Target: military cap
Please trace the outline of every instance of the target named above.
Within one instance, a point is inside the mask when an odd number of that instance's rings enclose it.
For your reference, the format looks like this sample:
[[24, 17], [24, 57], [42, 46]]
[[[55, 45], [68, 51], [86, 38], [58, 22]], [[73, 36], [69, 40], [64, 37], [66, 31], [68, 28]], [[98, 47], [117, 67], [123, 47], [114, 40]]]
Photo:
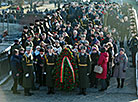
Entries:
[[120, 51], [126, 52], [125, 51], [125, 49], [124, 48], [120, 48], [119, 52]]
[[62, 25], [61, 28], [66, 28], [65, 25]]
[[81, 37], [86, 37], [86, 35], [82, 34]]
[[40, 48], [38, 49], [42, 48], [40, 46], [36, 46], [36, 49]]
[[55, 43], [59, 43], [59, 40], [56, 40]]
[[82, 46], [81, 49], [82, 51], [82, 49], [86, 50], [88, 48], [86, 46]]
[[32, 23], [28, 24], [31, 26], [34, 26], [34, 24]]
[[48, 49], [52, 49], [53, 48], [50, 44], [47, 48]]
[[68, 20], [66, 24], [68, 24], [66, 25], [71, 24]]
[[28, 46], [26, 48], [27, 51], [32, 49], [32, 47]]
[[42, 48], [41, 47], [40, 52], [45, 52], [44, 48]]
[[17, 39], [14, 40], [15, 44], [16, 43], [20, 41]]
[[61, 34], [59, 34], [59, 37], [63, 37], [63, 35]]
[[35, 20], [35, 22], [39, 22], [39, 20]]
[[93, 34], [89, 36], [95, 38], [95, 35]]
[[23, 29], [28, 29], [28, 27], [27, 26], [23, 26]]

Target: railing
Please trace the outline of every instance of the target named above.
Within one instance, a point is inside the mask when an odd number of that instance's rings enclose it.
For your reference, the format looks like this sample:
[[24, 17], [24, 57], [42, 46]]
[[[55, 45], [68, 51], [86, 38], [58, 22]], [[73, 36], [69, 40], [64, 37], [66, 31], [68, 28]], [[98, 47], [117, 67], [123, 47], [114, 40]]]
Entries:
[[4, 52], [0, 54], [0, 81], [2, 79], [9, 74], [10, 69], [9, 58], [8, 51], [4, 51]]
[[138, 53], [137, 51], [136, 58], [136, 80], [137, 92], [137, 96], [138, 94]]
[[[6, 76], [10, 74], [10, 62], [9, 64], [10, 60], [10, 51], [12, 45], [13, 47], [13, 44], [11, 44], [11, 46], [10, 46], [4, 50], [4, 51], [0, 53], [0, 80], [1, 80]], [[18, 40], [21, 41], [21, 39]]]
[[[138, 53], [137, 51], [136, 58], [136, 86], [137, 96], [138, 94]], [[136, 20], [137, 30], [138, 32], [138, 22], [137, 13], [135, 9], [133, 9], [135, 14]]]

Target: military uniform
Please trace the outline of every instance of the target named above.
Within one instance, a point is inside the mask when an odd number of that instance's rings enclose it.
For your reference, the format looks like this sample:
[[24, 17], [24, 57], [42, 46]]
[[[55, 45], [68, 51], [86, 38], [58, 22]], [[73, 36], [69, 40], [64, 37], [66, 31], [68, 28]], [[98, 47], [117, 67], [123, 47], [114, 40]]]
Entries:
[[31, 94], [30, 93], [30, 89], [33, 88], [34, 82], [34, 76], [33, 72], [34, 72], [33, 62], [33, 58], [32, 54], [29, 54], [29, 56], [26, 52], [23, 56], [22, 60], [23, 72], [23, 82], [24, 92], [26, 96], [30, 96]]
[[42, 57], [40, 54], [39, 54], [36, 59], [37, 64], [36, 65], [37, 67], [37, 71], [36, 71], [38, 74], [38, 78], [37, 78], [39, 82], [40, 86], [46, 84], [44, 83], [45, 81], [43, 77], [44, 72], [43, 74], [43, 72], [46, 61], [44, 54]]
[[78, 59], [79, 76], [79, 82], [80, 94], [82, 94], [86, 95], [86, 88], [90, 87], [89, 86], [89, 79], [88, 74], [90, 73], [91, 69], [91, 64], [90, 66], [91, 61], [90, 56], [85, 53], [84, 54], [80, 53], [78, 56], [77, 60]]
[[53, 77], [52, 72], [55, 66], [56, 61], [56, 57], [53, 53], [51, 54], [48, 53], [45, 57], [46, 59], [46, 64], [45, 68], [46, 76], [46, 84], [48, 87], [48, 94], [52, 94], [50, 93], [54, 94], [54, 81]]

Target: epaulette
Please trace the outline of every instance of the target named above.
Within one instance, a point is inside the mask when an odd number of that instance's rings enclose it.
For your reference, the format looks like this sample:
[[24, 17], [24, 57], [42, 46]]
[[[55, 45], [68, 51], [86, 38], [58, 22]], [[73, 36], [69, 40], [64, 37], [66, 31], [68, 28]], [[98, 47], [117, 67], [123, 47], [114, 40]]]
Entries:
[[79, 52], [77, 55], [78, 63], [80, 63], [80, 61], [79, 54], [80, 56]]

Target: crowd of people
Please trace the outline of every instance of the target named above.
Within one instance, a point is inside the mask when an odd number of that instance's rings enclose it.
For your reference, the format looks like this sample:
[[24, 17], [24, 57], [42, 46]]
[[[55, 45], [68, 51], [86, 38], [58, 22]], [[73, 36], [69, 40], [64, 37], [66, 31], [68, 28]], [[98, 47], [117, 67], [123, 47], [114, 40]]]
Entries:
[[[117, 80], [117, 88], [124, 88], [124, 83], [127, 66], [128, 59], [121, 41], [122, 45], [118, 44], [121, 42], [116, 38], [118, 36], [123, 39], [124, 36], [120, 28], [119, 34], [116, 34], [116, 29], [110, 25], [114, 26], [113, 22], [114, 22], [115, 18], [111, 20], [111, 17], [115, 17], [114, 14], [118, 13], [116, 19], [123, 22], [128, 21], [127, 15], [123, 12], [121, 12], [120, 5], [116, 3], [112, 3], [106, 2], [107, 3], [97, 2], [90, 3], [84, 4], [73, 3], [65, 4], [62, 8], [46, 14], [45, 17], [39, 20], [35, 20], [35, 24], [31, 23], [28, 28], [28, 26], [24, 26], [21, 43], [17, 39], [11, 49], [11, 67], [13, 74], [14, 84], [12, 90], [14, 94], [20, 94], [17, 90], [17, 84], [23, 85], [24, 89], [25, 96], [31, 96], [30, 89], [38, 89], [42, 86], [48, 86], [48, 94], [55, 94], [54, 85], [54, 80], [52, 75], [53, 69], [56, 65], [57, 59], [63, 49], [69, 48], [73, 54], [77, 64], [79, 72], [79, 83], [78, 87], [80, 88], [79, 96], [81, 94], [86, 95], [86, 88], [93, 87], [97, 88], [99, 79], [101, 83], [101, 87], [100, 91], [108, 90], [107, 89], [110, 85], [110, 78], [114, 76]], [[95, 73], [94, 69], [96, 65], [101, 66], [103, 70], [101, 74]], [[35, 87], [35, 83], [39, 83], [39, 88]], [[106, 18], [110, 16], [110, 19]], [[125, 35], [128, 36], [129, 34]]]

